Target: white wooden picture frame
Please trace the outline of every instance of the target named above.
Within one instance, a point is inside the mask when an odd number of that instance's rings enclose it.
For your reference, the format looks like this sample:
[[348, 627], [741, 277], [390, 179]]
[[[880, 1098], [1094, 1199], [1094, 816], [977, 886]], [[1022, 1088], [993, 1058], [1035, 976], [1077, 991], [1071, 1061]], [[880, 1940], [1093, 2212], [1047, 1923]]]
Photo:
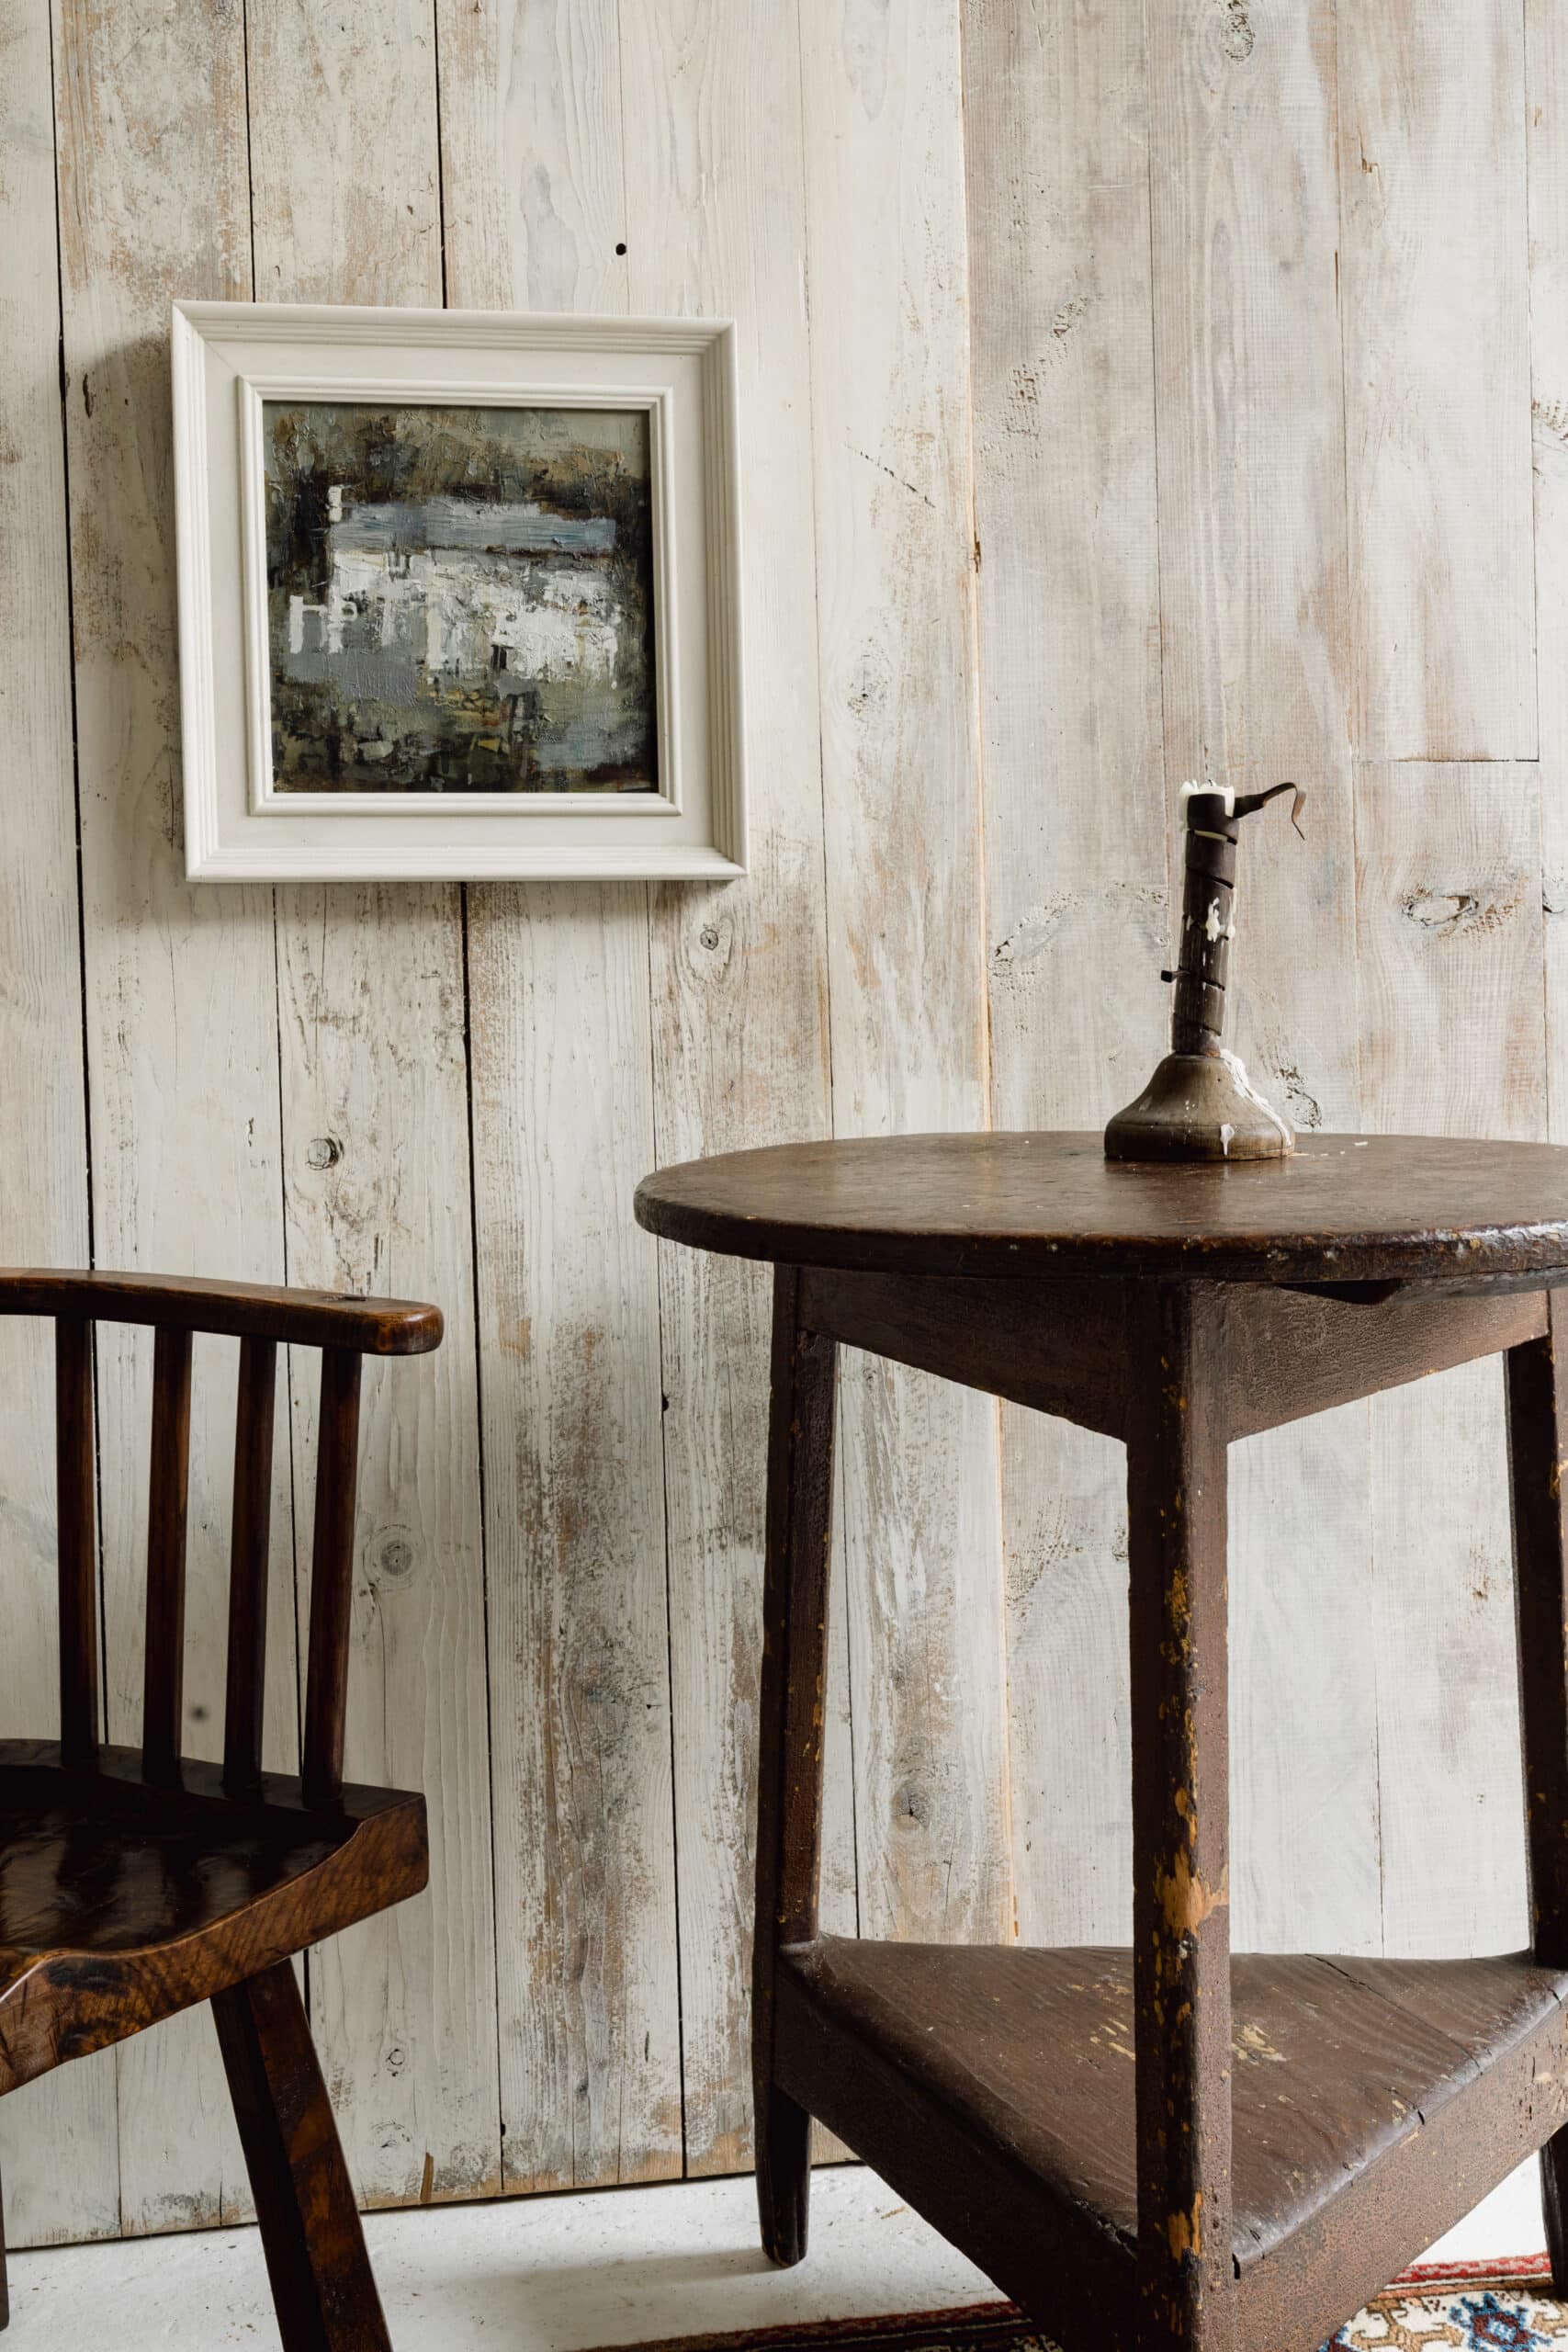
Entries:
[[[180, 301], [172, 329], [186, 873], [200, 880], [576, 876], [725, 879], [746, 869], [734, 324], [724, 320], [671, 321]], [[633, 433], [646, 453], [648, 575], [637, 674], [648, 776], [632, 762], [629, 782], [557, 788], [534, 767], [525, 788], [474, 785], [473, 754], [459, 781], [378, 789], [360, 762], [395, 753], [408, 774], [407, 740], [351, 741], [352, 786], [335, 765], [326, 782], [280, 760], [274, 703], [282, 623], [268, 598], [268, 525], [279, 494], [265, 474], [269, 407], [330, 417], [441, 411], [609, 412], [592, 431]], [[539, 693], [508, 675], [507, 723]], [[615, 543], [611, 524], [587, 524], [596, 550]], [[302, 644], [299, 598], [287, 625]], [[536, 504], [482, 512], [536, 514]], [[498, 568], [495, 548], [472, 560]], [[489, 747], [512, 739], [472, 734]], [[620, 776], [608, 763], [585, 775]]]

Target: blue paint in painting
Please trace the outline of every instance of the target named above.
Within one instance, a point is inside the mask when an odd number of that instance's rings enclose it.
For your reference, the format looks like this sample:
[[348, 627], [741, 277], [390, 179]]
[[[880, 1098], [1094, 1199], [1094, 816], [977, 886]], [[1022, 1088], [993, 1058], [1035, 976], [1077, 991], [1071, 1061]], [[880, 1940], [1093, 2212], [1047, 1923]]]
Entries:
[[607, 555], [614, 551], [617, 528], [613, 517], [569, 517], [548, 513], [535, 503], [467, 501], [437, 495], [419, 502], [358, 504], [330, 526], [329, 540], [334, 551], [436, 548], [513, 554], [564, 552]]

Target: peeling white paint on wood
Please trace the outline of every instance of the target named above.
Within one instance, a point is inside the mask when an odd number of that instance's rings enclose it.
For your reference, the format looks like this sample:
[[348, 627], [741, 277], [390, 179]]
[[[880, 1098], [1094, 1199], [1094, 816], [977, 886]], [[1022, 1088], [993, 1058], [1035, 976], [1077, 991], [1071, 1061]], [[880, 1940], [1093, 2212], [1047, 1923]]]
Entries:
[[[99, 1263], [282, 1280], [275, 947], [269, 892], [195, 892], [182, 876], [167, 344], [168, 304], [175, 296], [243, 297], [251, 290], [243, 25], [231, 10], [202, 6], [156, 17], [128, 41], [123, 12], [98, 0], [62, 0], [54, 32], [86, 982], [86, 1030], [96, 1248]], [[210, 2021], [194, 2012], [117, 2052], [122, 2225], [131, 2233], [239, 2217], [249, 2193]], [[108, 1734], [118, 1740], [139, 1736], [151, 1336], [104, 1329], [99, 1349]], [[197, 1347], [191, 1454], [186, 1730], [193, 1752], [215, 1753], [220, 1736], [235, 1364], [232, 1345]], [[274, 1753], [293, 1737], [295, 1696], [287, 1578], [290, 1518], [287, 1464], [280, 1464], [274, 1514], [276, 1589], [268, 1704]]]
[[[656, 1251], [629, 1224], [629, 1194], [654, 1158], [648, 894], [640, 885], [470, 890], [469, 984], [486, 1520], [503, 2184], [514, 2189], [663, 2177], [681, 2171], [682, 2121], [658, 1282]], [[613, 8], [546, 1], [441, 14], [448, 299], [457, 305], [625, 311], [627, 280], [613, 247], [626, 241], [619, 51]]]
[[[748, 673], [750, 761], [769, 784], [754, 808], [749, 876], [723, 892], [659, 888], [650, 891], [655, 1131], [660, 1160], [827, 1132], [830, 1119], [814, 531], [808, 330], [798, 266], [805, 238], [804, 129], [795, 14], [766, 0], [669, 0], [657, 9], [621, 11], [629, 300], [637, 311], [732, 315], [744, 322], [739, 356], [745, 516], [743, 591], [749, 644], [768, 651]], [[662, 1246], [659, 1251], [666, 1501], [686, 2166], [691, 2173], [732, 2170], [750, 2164], [750, 1981], [771, 1282], [765, 1270]], [[855, 1921], [853, 1792], [846, 1758], [828, 1781], [824, 1918], [852, 1933]], [[828, 1737], [847, 1751], [847, 1648], [840, 1544], [834, 1574]], [[643, 107], [635, 93], [681, 89], [681, 106]]]
[[680, 2173], [681, 2116], [656, 1261], [624, 1213], [653, 1148], [645, 893], [641, 886], [560, 885], [527, 891], [499, 886], [471, 892], [470, 957], [478, 1231], [492, 1689], [491, 1728], [504, 2182], [511, 2188], [590, 2185]]
[[[367, 2203], [492, 2193], [501, 2186], [485, 1616], [474, 1306], [462, 907], [457, 888], [372, 887], [277, 890], [277, 982], [286, 1258], [292, 1283], [440, 1300], [447, 1336], [435, 1357], [367, 1370], [362, 1412], [359, 1526], [349, 1691], [347, 1771], [359, 1781], [428, 1792], [432, 1851], [430, 1887], [417, 1899], [322, 1946], [309, 1962], [312, 2022], [357, 2189]], [[261, 11], [250, 32], [251, 218], [257, 293], [285, 300], [441, 303], [435, 44], [425, 0], [351, 15], [295, 3]], [[318, 1357], [297, 1351], [290, 1365], [288, 1419], [296, 1494], [313, 1493]], [[307, 1643], [311, 1524], [303, 1511], [296, 1532], [299, 1641]]]
[[[0, 8], [0, 136], [7, 219], [0, 247], [0, 772], [7, 780], [4, 860], [0, 860], [0, 1067], [6, 1073], [6, 1117], [0, 1128], [0, 1261], [85, 1265], [89, 1234], [75, 861], [69, 588], [66, 560], [53, 130], [47, 7], [43, 0], [7, 0]], [[0, 1718], [8, 1732], [57, 1734], [52, 1346], [47, 1324], [0, 1321], [0, 1534], [6, 1565], [6, 1638], [0, 1655]], [[116, 2234], [120, 2223], [114, 2053], [104, 2052], [0, 2103], [0, 2161], [8, 2232], [18, 2244]]]
[[1548, 1131], [1553, 1142], [1568, 1141], [1568, 19], [1552, 0], [1525, 0], [1525, 45], [1529, 257], [1529, 356], [1534, 468], [1537, 667], [1540, 759], [1541, 895], [1545, 960]]
[[[834, 1125], [840, 1134], [986, 1125], [989, 1115], [984, 989], [961, 62], [957, 7], [887, 11], [850, 0], [807, 0], [801, 13], [807, 197]], [[846, 1351], [840, 1418], [843, 1459], [840, 1498], [849, 1596], [861, 1931], [959, 1942], [1011, 1929], [997, 1413], [993, 1400]]]
[[[995, 1123], [1005, 1127], [1096, 1128], [1137, 1091], [1166, 1045], [1166, 888], [1145, 51], [1140, 11], [1046, 10], [1032, 19], [1005, 0], [970, 0], [964, 20], [989, 1010]], [[1131, 1933], [1124, 1452], [1111, 1440], [1009, 1406], [1002, 1415], [1014, 1899], [1018, 1932], [1026, 1941], [1094, 1941]]]
[[1366, 759], [1485, 761], [1533, 758], [1537, 746], [1522, 8], [1486, 0], [1384, 0], [1384, 6], [1337, 9], [1341, 231], [1340, 278], [1349, 503], [1348, 556], [1355, 667], [1350, 734]]
[[[1528, 1938], [1503, 1384], [1499, 1361], [1473, 1363], [1372, 1400], [1372, 1555], [1383, 1928], [1390, 1950], [1423, 1955], [1507, 1949]], [[1364, 1005], [1363, 1084], [1372, 1126], [1415, 1133], [1542, 1137], [1546, 1124], [1538, 775], [1532, 764], [1411, 765], [1362, 769], [1359, 816], [1359, 946]], [[1432, 923], [1431, 899], [1453, 899], [1454, 914]]]

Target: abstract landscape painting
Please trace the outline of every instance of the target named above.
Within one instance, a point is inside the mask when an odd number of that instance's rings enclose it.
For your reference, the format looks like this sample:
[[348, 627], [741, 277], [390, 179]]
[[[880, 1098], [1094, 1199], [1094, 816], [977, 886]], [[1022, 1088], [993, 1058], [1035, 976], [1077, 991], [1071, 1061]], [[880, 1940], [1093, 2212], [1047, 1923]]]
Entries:
[[339, 401], [263, 403], [273, 784], [278, 793], [645, 793], [657, 790], [651, 468], [648, 415], [641, 410], [402, 405]]

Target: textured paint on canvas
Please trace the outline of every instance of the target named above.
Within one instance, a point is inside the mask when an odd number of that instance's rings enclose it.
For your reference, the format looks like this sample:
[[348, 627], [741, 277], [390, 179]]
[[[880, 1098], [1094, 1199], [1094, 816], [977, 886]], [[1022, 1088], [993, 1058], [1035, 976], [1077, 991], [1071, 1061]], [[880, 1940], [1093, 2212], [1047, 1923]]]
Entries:
[[281, 792], [644, 792], [657, 789], [649, 430], [646, 412], [326, 402], [266, 402], [264, 407], [272, 748], [275, 787]]

